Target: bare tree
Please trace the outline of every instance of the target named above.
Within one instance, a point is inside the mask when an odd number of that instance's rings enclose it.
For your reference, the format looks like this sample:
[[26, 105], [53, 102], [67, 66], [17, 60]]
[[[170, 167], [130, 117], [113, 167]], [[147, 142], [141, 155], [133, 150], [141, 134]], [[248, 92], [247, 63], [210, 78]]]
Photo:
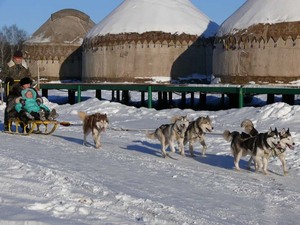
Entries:
[[21, 50], [23, 42], [27, 39], [28, 36], [25, 30], [20, 29], [15, 25], [13, 25], [8, 27], [4, 26], [0, 32], [0, 54], [1, 62], [2, 64], [10, 59], [10, 58], [15, 50]]
[[4, 65], [5, 56], [4, 52], [5, 54], [5, 47], [7, 42], [6, 38], [3, 33], [3, 32], [0, 31], [0, 61], [1, 59], [0, 63], [0, 67], [2, 65]]

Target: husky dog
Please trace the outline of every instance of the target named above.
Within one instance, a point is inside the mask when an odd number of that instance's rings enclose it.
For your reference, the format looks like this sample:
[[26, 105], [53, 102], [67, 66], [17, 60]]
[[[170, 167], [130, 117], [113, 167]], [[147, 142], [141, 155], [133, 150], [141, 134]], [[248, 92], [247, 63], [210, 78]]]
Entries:
[[242, 156], [251, 155], [255, 163], [255, 170], [257, 171], [262, 168], [264, 174], [267, 174], [268, 160], [274, 148], [279, 147], [280, 143], [280, 139], [279, 134], [276, 128], [273, 131], [270, 127], [270, 130], [264, 133], [260, 133], [256, 136], [245, 138], [237, 131], [231, 132], [229, 130], [225, 130], [223, 134], [224, 139], [231, 143], [231, 150], [234, 157], [234, 164], [236, 169], [240, 171], [239, 162]]
[[192, 157], [194, 157], [194, 150], [193, 146], [195, 141], [199, 140], [199, 141], [203, 148], [202, 149], [202, 156], [205, 156], [207, 147], [205, 142], [204, 137], [207, 132], [212, 132], [213, 128], [212, 122], [208, 115], [207, 117], [199, 117], [195, 120], [191, 122], [190, 123], [188, 127], [185, 135], [184, 144], [185, 146], [189, 141], [189, 150]]
[[279, 134], [280, 136], [280, 147], [278, 148], [273, 149], [272, 156], [277, 157], [278, 157], [282, 164], [284, 176], [288, 174], [288, 171], [286, 167], [286, 161], [285, 156], [286, 158], [286, 154], [285, 152], [287, 148], [294, 150], [295, 142], [294, 144], [293, 139], [289, 130], [290, 129], [285, 130], [284, 127]]
[[241, 127], [244, 128], [244, 129], [246, 133], [247, 134], [251, 136], [255, 136], [259, 134], [259, 132], [255, 129], [254, 125], [251, 120], [247, 119], [246, 119], [241, 123]]
[[[283, 171], [284, 175], [288, 174], [288, 171], [286, 167], [286, 158], [285, 160], [286, 155], [285, 152], [287, 148], [294, 150], [295, 142], [294, 144], [293, 139], [289, 130], [290, 129], [285, 130], [284, 127], [279, 134], [280, 140], [280, 142], [279, 147], [272, 149], [272, 151], [271, 155], [274, 157], [278, 157], [282, 164]], [[252, 122], [252, 121], [247, 119], [242, 122], [241, 127], [243, 127], [246, 133], [252, 136], [254, 136], [258, 134], [258, 132], [255, 128]], [[251, 157], [248, 162], [248, 167], [250, 170], [251, 160], [252, 162], [252, 157]]]
[[108, 119], [106, 114], [96, 113], [90, 115], [86, 115], [88, 114], [84, 112], [79, 112], [78, 114], [80, 118], [83, 122], [83, 128], [84, 138], [83, 143], [85, 146], [87, 142], [86, 140], [87, 136], [92, 132], [92, 134], [95, 145], [96, 148], [100, 148], [101, 146], [100, 136], [102, 131], [105, 131], [109, 123]]
[[184, 147], [183, 142], [186, 130], [189, 124], [189, 121], [186, 116], [182, 116], [178, 117], [173, 117], [174, 122], [170, 124], [166, 124], [162, 125], [158, 128], [152, 133], [147, 133], [147, 137], [151, 139], [157, 139], [159, 140], [161, 144], [161, 149], [162, 155], [165, 159], [166, 156], [170, 157], [168, 153], [166, 152], [166, 148], [169, 146], [172, 152], [175, 152], [174, 143], [176, 141], [177, 141], [179, 149], [180, 154], [184, 156]]

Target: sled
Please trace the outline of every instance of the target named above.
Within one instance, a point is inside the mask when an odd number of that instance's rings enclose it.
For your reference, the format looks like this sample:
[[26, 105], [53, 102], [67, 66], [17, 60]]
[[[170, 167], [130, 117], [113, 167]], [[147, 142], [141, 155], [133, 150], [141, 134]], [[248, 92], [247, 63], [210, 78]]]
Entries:
[[[29, 135], [33, 133], [36, 134], [49, 135], [53, 133], [57, 128], [60, 123], [58, 121], [54, 120], [31, 120], [26, 124], [25, 124], [18, 118], [13, 118], [9, 119], [8, 127], [8, 131], [5, 131], [5, 133], [21, 135]], [[24, 127], [24, 129], [21, 128]]]

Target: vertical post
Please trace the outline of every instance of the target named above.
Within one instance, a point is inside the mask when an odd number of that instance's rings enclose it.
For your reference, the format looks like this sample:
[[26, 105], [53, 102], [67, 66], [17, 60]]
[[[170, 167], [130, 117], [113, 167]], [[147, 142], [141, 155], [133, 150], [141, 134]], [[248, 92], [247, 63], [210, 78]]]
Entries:
[[1, 84], [1, 88], [0, 86], [1, 90], [1, 106], [3, 104], [4, 100], [3, 89], [2, 84], [2, 80], [0, 84]]
[[282, 94], [282, 101], [290, 105], [294, 105], [294, 102], [295, 98], [293, 94]]
[[38, 78], [38, 81], [37, 86], [39, 90], [40, 88], [40, 76], [39, 63], [39, 59], [37, 62]]
[[120, 90], [116, 90], [116, 94], [117, 96], [116, 99], [117, 97], [117, 102], [120, 102]]
[[200, 91], [199, 96], [200, 96], [200, 100], [199, 103], [200, 101], [200, 106], [201, 108], [205, 108], [206, 106], [206, 93], [201, 93]]
[[81, 102], [81, 85], [78, 85], [77, 90], [77, 103]]
[[145, 104], [145, 92], [143, 91], [141, 91], [141, 106], [144, 106]]
[[115, 101], [115, 91], [113, 89], [111, 93], [112, 93], [111, 101]]
[[148, 108], [152, 108], [152, 87], [150, 86], [148, 86]]
[[169, 95], [169, 104], [171, 107], [173, 102], [172, 97], [172, 92], [170, 90]]
[[225, 95], [223, 92], [221, 95], [221, 105], [222, 109], [225, 109]]
[[194, 106], [194, 92], [191, 92], [191, 96], [190, 101], [192, 109]]
[[186, 104], [186, 92], [182, 92], [181, 95], [181, 108], [185, 108]]
[[158, 107], [161, 108], [162, 108], [163, 105], [162, 100], [162, 93], [160, 90], [158, 93]]
[[169, 94], [165, 91], [161, 94], [163, 94], [163, 104], [166, 108], [168, 104], [168, 99], [167, 94]]
[[267, 94], [267, 104], [273, 104], [275, 101], [275, 95], [273, 94]]
[[102, 99], [102, 94], [101, 90], [96, 90], [96, 96], [95, 97], [100, 100]]
[[244, 104], [243, 103], [243, 96], [244, 98], [243, 93], [243, 88], [241, 85], [239, 88], [239, 108], [243, 108]]
[[68, 94], [69, 104], [75, 104], [75, 90], [71, 89], [69, 91], [68, 89]]
[[42, 89], [42, 96], [46, 98], [48, 98], [48, 89]]

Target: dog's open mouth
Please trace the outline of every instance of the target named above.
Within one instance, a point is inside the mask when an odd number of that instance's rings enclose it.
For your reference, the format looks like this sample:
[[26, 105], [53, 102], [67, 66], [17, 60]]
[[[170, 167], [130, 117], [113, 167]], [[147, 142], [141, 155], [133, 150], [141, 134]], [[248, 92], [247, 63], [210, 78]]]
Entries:
[[287, 144], [288, 147], [292, 150], [294, 150], [294, 145]]
[[206, 128], [206, 132], [212, 132], [212, 129]]
[[276, 147], [274, 148], [281, 149], [283, 148], [280, 143], [275, 144], [275, 143], [272, 144]]

